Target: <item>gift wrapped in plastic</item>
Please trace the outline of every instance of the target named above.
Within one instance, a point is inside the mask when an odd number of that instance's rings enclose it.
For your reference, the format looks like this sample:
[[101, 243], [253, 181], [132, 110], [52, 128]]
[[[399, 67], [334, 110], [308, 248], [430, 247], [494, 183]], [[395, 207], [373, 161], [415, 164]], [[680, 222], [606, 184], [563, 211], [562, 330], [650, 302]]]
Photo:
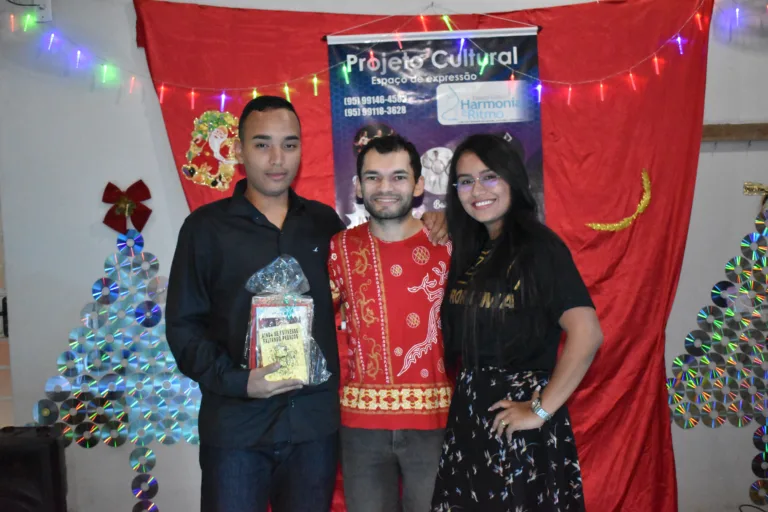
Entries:
[[267, 380], [274, 381], [290, 379], [300, 380], [306, 385], [316, 385], [327, 381], [330, 377], [325, 357], [312, 336], [313, 308], [313, 299], [305, 295], [309, 290], [309, 284], [298, 262], [292, 256], [282, 255], [250, 277], [245, 286], [254, 296], [251, 303], [250, 320], [245, 346], [245, 366], [250, 369], [264, 367], [276, 362], [280, 362], [280, 369], [266, 376]]

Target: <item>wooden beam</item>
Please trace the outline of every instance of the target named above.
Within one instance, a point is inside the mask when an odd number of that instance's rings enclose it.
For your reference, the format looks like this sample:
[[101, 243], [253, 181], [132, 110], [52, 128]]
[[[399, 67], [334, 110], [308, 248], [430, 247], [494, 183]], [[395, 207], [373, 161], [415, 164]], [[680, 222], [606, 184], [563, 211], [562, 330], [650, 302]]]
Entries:
[[712, 124], [703, 126], [702, 142], [739, 141], [768, 141], [768, 123], [756, 123], [754, 124]]

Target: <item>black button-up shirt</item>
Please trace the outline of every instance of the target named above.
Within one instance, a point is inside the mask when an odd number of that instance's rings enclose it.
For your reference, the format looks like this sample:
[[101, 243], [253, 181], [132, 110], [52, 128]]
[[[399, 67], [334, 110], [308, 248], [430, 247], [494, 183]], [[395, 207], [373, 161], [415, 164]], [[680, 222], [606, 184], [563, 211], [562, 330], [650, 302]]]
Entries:
[[[290, 190], [289, 209], [281, 230], [275, 226], [245, 198], [246, 179], [236, 184], [233, 196], [202, 206], [189, 215], [181, 228], [170, 273], [166, 310], [166, 337], [181, 372], [201, 384], [202, 398], [198, 423], [201, 443], [213, 446], [246, 448], [284, 442], [294, 443], [316, 439], [333, 433], [339, 426], [338, 373], [339, 367], [333, 306], [326, 263], [331, 237], [345, 227], [335, 211], [325, 204], [303, 199]], [[249, 371], [242, 367], [252, 294], [245, 289], [247, 278], [282, 254], [290, 255], [297, 259], [308, 279], [314, 304], [313, 336], [324, 354], [333, 377], [327, 383], [264, 399], [248, 399], [246, 392]]]

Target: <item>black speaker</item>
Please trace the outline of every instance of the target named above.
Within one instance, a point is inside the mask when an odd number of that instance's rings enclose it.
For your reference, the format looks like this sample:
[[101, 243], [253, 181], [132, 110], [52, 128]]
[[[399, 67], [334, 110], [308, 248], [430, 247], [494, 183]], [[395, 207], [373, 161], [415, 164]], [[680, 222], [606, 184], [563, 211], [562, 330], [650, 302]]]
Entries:
[[66, 472], [63, 440], [57, 437], [51, 427], [40, 426], [36, 427], [7, 427], [0, 429], [0, 512], [67, 512], [66, 497]]

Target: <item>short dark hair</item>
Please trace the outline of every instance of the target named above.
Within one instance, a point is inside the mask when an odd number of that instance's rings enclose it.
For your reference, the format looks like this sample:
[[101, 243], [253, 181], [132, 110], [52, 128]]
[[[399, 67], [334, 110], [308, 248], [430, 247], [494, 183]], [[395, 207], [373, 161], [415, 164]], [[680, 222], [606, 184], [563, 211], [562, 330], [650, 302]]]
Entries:
[[259, 96], [249, 101], [245, 106], [239, 119], [238, 132], [238, 136], [242, 139], [242, 135], [246, 119], [253, 112], [261, 112], [279, 109], [285, 109], [295, 114], [298, 120], [299, 117], [292, 103], [281, 97], [265, 95], [266, 96]]
[[410, 164], [414, 173], [414, 177], [416, 181], [421, 177], [422, 171], [422, 166], [419, 154], [414, 144], [399, 134], [395, 134], [375, 138], [368, 142], [360, 151], [357, 158], [357, 173], [358, 179], [361, 179], [362, 170], [366, 154], [372, 149], [381, 154], [386, 154], [401, 151], [405, 151], [409, 154], [410, 160]]

